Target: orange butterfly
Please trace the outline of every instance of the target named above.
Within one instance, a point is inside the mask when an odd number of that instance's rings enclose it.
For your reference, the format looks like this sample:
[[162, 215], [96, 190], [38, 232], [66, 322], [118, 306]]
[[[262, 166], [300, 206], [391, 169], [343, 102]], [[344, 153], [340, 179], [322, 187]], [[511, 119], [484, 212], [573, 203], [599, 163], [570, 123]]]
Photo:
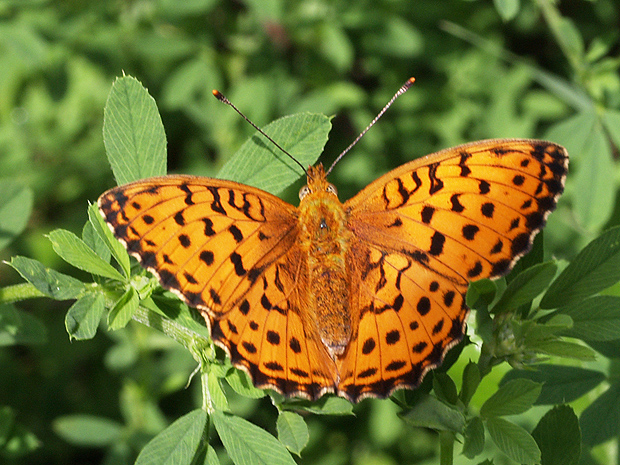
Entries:
[[530, 247], [563, 190], [569, 160], [565, 149], [553, 143], [535, 140], [499, 139], [471, 143], [442, 151], [411, 162], [385, 174], [343, 204], [320, 164], [307, 170], [307, 185], [300, 190], [300, 204], [297, 208], [262, 190], [230, 181], [194, 176], [167, 176], [138, 181], [109, 190], [101, 196], [97, 205], [117, 237], [143, 266], [159, 277], [162, 285], [202, 312], [214, 341], [226, 351], [234, 365], [248, 372], [257, 388], [272, 388], [285, 395], [316, 399], [329, 392], [356, 402], [365, 397], [386, 397], [399, 388], [416, 388], [428, 371], [440, 365], [447, 351], [462, 339], [468, 310], [464, 299], [469, 281], [504, 276]]

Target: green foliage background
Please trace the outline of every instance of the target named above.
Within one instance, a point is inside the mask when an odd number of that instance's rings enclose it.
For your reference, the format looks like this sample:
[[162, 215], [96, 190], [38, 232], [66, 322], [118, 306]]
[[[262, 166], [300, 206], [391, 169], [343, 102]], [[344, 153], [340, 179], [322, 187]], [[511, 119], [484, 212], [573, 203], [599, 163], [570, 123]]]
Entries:
[[[168, 172], [214, 176], [254, 131], [232, 111], [214, 99], [210, 90], [219, 89], [261, 127], [281, 116], [306, 111], [334, 116], [332, 131], [321, 161], [328, 164], [365, 126], [405, 80], [415, 75], [416, 83], [335, 169], [332, 178], [343, 200], [387, 170], [419, 156], [468, 141], [499, 137], [546, 137], [567, 147], [572, 160], [566, 190], [537, 250], [540, 258], [560, 257], [560, 270], [605, 229], [619, 224], [617, 154], [620, 146], [619, 3], [613, 0], [552, 2], [548, 0], [444, 1], [262, 1], [174, 0], [88, 1], [0, 0], [0, 259], [21, 255], [89, 283], [94, 278], [62, 261], [52, 244], [72, 240], [51, 231], [61, 228], [82, 236], [89, 203], [115, 184], [106, 156], [102, 134], [105, 104], [115, 78], [126, 74], [137, 77], [157, 102], [167, 137]], [[22, 278], [4, 263], [0, 267], [0, 449], [0, 459], [35, 464], [132, 463], [143, 446], [169, 424], [201, 405], [202, 395], [199, 381], [184, 387], [197, 364], [185, 348], [167, 336], [135, 322], [117, 331], [101, 331], [93, 340], [70, 342], [64, 323], [71, 293], [54, 295], [59, 300], [31, 299], [10, 307], [6, 302], [20, 300]], [[415, 425], [416, 411], [397, 416], [403, 404], [369, 399], [354, 407], [355, 415], [304, 415], [310, 438], [304, 438], [297, 417], [280, 414], [267, 397], [252, 400], [225, 387], [230, 410], [275, 435], [306, 463], [347, 464], [437, 463], [446, 436]], [[563, 313], [578, 321], [585, 320], [598, 338], [604, 328], [609, 331], [604, 341], [594, 341], [583, 325], [564, 335], [586, 341], [598, 353], [596, 362], [568, 362], [583, 369], [580, 392], [542, 390], [537, 403], [547, 405], [570, 401], [583, 429], [608, 415], [607, 430], [584, 430], [581, 464], [613, 463], [620, 433], [620, 412], [604, 407], [619, 405], [619, 320], [614, 302], [598, 301], [591, 308], [571, 307]], [[506, 427], [504, 419], [492, 408], [500, 380], [510, 368], [505, 362], [483, 379], [470, 404], [481, 415], [466, 427], [478, 431], [484, 421], [490, 435]], [[570, 430], [571, 415], [564, 406], [553, 409], [561, 427], [540, 420], [548, 409], [539, 406], [511, 419], [542, 440], [558, 429]], [[465, 464], [481, 446], [494, 463], [513, 463], [489, 443], [465, 443], [463, 456], [457, 446], [454, 461]], [[464, 393], [461, 380], [469, 359], [478, 360], [476, 348], [469, 345], [449, 373]], [[431, 378], [436, 398], [451, 404], [451, 384], [442, 377]], [[603, 297], [618, 297], [615, 261], [609, 268]], [[529, 408], [541, 389], [520, 383]], [[223, 464], [230, 460], [215, 434], [211, 443]], [[512, 370], [501, 386], [529, 374]], [[240, 426], [215, 415], [216, 428]], [[300, 183], [282, 193], [293, 203]], [[552, 358], [558, 378], [566, 359]], [[604, 312], [597, 327], [587, 318], [594, 312]], [[556, 270], [536, 269], [550, 280]], [[483, 309], [474, 324], [484, 329]], [[586, 361], [571, 348], [568, 356]], [[515, 366], [528, 361], [505, 358]], [[594, 294], [589, 281], [584, 295]], [[604, 236], [613, 246], [617, 236]]]

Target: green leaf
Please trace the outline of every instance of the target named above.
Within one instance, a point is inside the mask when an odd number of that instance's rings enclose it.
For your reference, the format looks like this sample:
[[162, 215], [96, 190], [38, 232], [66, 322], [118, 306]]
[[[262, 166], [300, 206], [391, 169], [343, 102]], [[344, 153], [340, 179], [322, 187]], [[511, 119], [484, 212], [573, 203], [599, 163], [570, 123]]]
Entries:
[[541, 452], [541, 465], [578, 465], [581, 452], [581, 436], [578, 419], [572, 408], [566, 405], [561, 405], [555, 407], [544, 415], [532, 433], [532, 435], [539, 447]]
[[324, 22], [320, 30], [321, 37], [320, 46], [318, 52], [334, 65], [335, 68], [341, 72], [345, 72], [350, 68], [355, 56], [355, 51], [348, 32], [341, 22]]
[[620, 111], [613, 109], [606, 109], [603, 114], [602, 122], [605, 128], [609, 134], [614, 143], [616, 147], [620, 147]]
[[242, 418], [226, 414], [216, 410], [213, 414], [214, 425], [223, 444], [229, 456], [236, 465], [295, 465], [295, 462], [284, 445], [264, 430]]
[[471, 308], [481, 308], [490, 305], [493, 301], [497, 292], [497, 285], [492, 281], [488, 279], [483, 279], [470, 283], [466, 297], [466, 303]]
[[583, 61], [584, 47], [584, 43], [579, 30], [569, 18], [565, 17], [557, 17], [557, 26], [554, 30], [556, 34], [556, 39], [559, 41], [568, 57], [573, 63], [579, 63]]
[[11, 408], [7, 406], [0, 406], [0, 451], [9, 439], [10, 435], [14, 429], [15, 423], [15, 414]]
[[58, 418], [54, 420], [53, 425], [54, 432], [70, 443], [81, 446], [96, 447], [103, 447], [113, 444], [121, 435], [123, 431], [123, 426], [117, 422], [107, 418], [99, 417], [88, 415], [71, 415]]
[[27, 224], [31, 213], [34, 199], [34, 195], [31, 189], [22, 186], [12, 179], [2, 179], [0, 182], [0, 251], [4, 248], [17, 236], [23, 231]]
[[226, 381], [236, 392], [245, 397], [258, 399], [267, 396], [264, 390], [254, 387], [247, 373], [239, 369], [231, 370], [226, 377]]
[[532, 341], [527, 344], [528, 348], [542, 354], [561, 357], [571, 358], [584, 361], [593, 361], [596, 359], [596, 355], [594, 351], [588, 347], [575, 343], [559, 340], [550, 339], [552, 340], [546, 340]]
[[[309, 401], [298, 399], [287, 400], [281, 408], [300, 410], [319, 415], [353, 415], [353, 406], [350, 402], [343, 398], [334, 396], [324, 396], [316, 401], [311, 402]], [[275, 396], [276, 392], [270, 395]]]
[[166, 174], [166, 138], [162, 122], [155, 102], [141, 83], [131, 76], [125, 76], [117, 79], [113, 85], [104, 110], [104, 123], [103, 127], [104, 143], [109, 161], [118, 184], [124, 184], [140, 179]]
[[36, 436], [19, 423], [13, 425], [10, 437], [7, 440], [1, 452], [3, 458], [10, 460], [17, 460], [31, 453], [42, 445]]
[[141, 451], [135, 463], [137, 465], [175, 465], [192, 464], [195, 457], [205, 446], [203, 439], [208, 420], [207, 413], [200, 409], [196, 409], [178, 419], [152, 439]]
[[0, 304], [0, 347], [14, 345], [42, 344], [47, 342], [47, 331], [45, 325], [38, 319], [32, 315], [9, 304]]
[[117, 280], [123, 280], [124, 278], [117, 270], [108, 263], [104, 261], [89, 247], [79, 238], [74, 234], [66, 230], [58, 229], [50, 232], [49, 237], [55, 252], [68, 263], [84, 271]]
[[528, 379], [542, 384], [542, 389], [539, 397], [535, 402], [536, 405], [550, 405], [571, 402], [590, 391], [605, 380], [605, 376], [602, 372], [576, 367], [559, 365], [541, 364], [533, 369], [527, 370], [512, 370], [506, 374], [500, 383], [502, 385], [511, 380], [522, 378]]
[[418, 402], [408, 411], [399, 415], [404, 421], [413, 426], [429, 428], [438, 431], [449, 431], [461, 433], [465, 430], [465, 420], [464, 416], [460, 411], [445, 404], [433, 396], [427, 395], [423, 395]]
[[607, 231], [591, 242], [578, 254], [551, 285], [540, 303], [541, 308], [554, 308], [576, 303], [614, 284], [620, 280], [620, 227], [615, 227]]
[[24, 279], [32, 284], [38, 290], [47, 296], [56, 300], [64, 300], [75, 299], [85, 290], [85, 286], [81, 281], [48, 268], [39, 262], [35, 260], [19, 256], [14, 256], [9, 263]]
[[216, 452], [212, 446], [208, 444], [208, 447], [206, 457], [204, 463], [206, 465], [220, 465], [219, 459]]
[[207, 385], [209, 396], [209, 400], [214, 408], [219, 410], [226, 411], [230, 411], [230, 408], [227, 397], [223, 390], [222, 385], [221, 378], [217, 376], [212, 368], [207, 378]]
[[305, 447], [309, 440], [309, 433], [307, 424], [301, 416], [295, 412], [283, 411], [279, 414], [276, 425], [278, 434], [278, 438], [290, 451], [299, 456], [301, 452]]
[[92, 339], [95, 336], [98, 326], [105, 311], [105, 300], [103, 294], [93, 292], [85, 295], [79, 299], [71, 306], [66, 315], [65, 320], [65, 327], [71, 339], [80, 340]]
[[481, 418], [476, 416], [471, 419], [467, 424], [464, 434], [464, 440], [462, 452], [467, 458], [471, 459], [483, 452], [485, 441], [485, 437], [484, 426]]
[[89, 221], [99, 236], [103, 241], [111, 252], [123, 272], [124, 276], [128, 278], [131, 274], [130, 269], [130, 261], [128, 253], [121, 243], [115, 238], [109, 226], [105, 223], [104, 219], [97, 206], [98, 205], [90, 205], [88, 211]]
[[[579, 156], [579, 168], [576, 172], [573, 181], [576, 192], [587, 193], [589, 195], [575, 195], [573, 199], [574, 212], [581, 225], [588, 231], [597, 231], [606, 224], [612, 214], [615, 201], [616, 187], [614, 177], [608, 174], [614, 172], [615, 168], [612, 151], [607, 136], [600, 124], [596, 124], [587, 139], [587, 143]], [[596, 208], [593, 208], [591, 199], [596, 199]]]
[[501, 386], [482, 406], [480, 410], [480, 415], [485, 418], [516, 414], [522, 413], [531, 408], [541, 392], [542, 384], [525, 379], [515, 379]]
[[87, 221], [84, 225], [82, 232], [82, 239], [86, 245], [94, 251], [102, 261], [109, 263], [111, 258], [111, 253], [105, 242], [99, 235], [90, 221]]
[[480, 371], [477, 364], [471, 361], [464, 367], [462, 382], [461, 391], [459, 395], [461, 400], [465, 406], [469, 405], [471, 399], [475, 393], [480, 383], [481, 379]]
[[129, 287], [123, 296], [118, 300], [110, 311], [108, 317], [108, 325], [111, 330], [117, 330], [126, 326], [131, 319], [139, 304], [139, 298], [137, 293], [133, 287]]
[[506, 312], [517, 308], [524, 304], [529, 303], [535, 298], [544, 290], [545, 290], [554, 277], [558, 266], [553, 262], [548, 262], [536, 265], [529, 268], [520, 273], [510, 282], [499, 300], [493, 307], [491, 313]]
[[445, 373], [433, 372], [433, 390], [438, 399], [442, 400], [442, 401], [452, 405], [456, 405], [458, 400], [457, 389], [455, 384], [453, 380]]
[[617, 437], [620, 432], [620, 383], [616, 382], [583, 411], [580, 418], [580, 423], [583, 442], [592, 447], [607, 441], [612, 438]]
[[588, 345], [598, 352], [606, 357], [611, 359], [620, 358], [620, 340], [616, 340], [612, 341], [587, 341]]
[[551, 315], [561, 314], [570, 316], [573, 322], [573, 326], [569, 329], [562, 331], [564, 335], [590, 341], [604, 341], [620, 339], [620, 297], [603, 295], [604, 296], [595, 296], [568, 306], [562, 307]]
[[486, 425], [489, 435], [498, 448], [509, 457], [519, 463], [525, 465], [533, 465], [539, 463], [541, 458], [541, 452], [532, 436], [523, 428], [500, 417], [491, 417], [486, 420]]
[[[218, 174], [218, 178], [232, 180], [259, 188], [271, 193], [277, 194], [297, 180], [304, 174], [302, 168], [260, 134], [256, 132], [222, 168]], [[304, 113], [281, 118], [271, 123], [264, 128], [264, 132], [300, 162], [304, 167], [315, 163], [321, 153], [326, 142], [331, 126], [330, 119], [322, 115]]]
[[509, 21], [515, 18], [519, 11], [520, 7], [520, 0], [494, 0], [494, 4], [503, 21]]

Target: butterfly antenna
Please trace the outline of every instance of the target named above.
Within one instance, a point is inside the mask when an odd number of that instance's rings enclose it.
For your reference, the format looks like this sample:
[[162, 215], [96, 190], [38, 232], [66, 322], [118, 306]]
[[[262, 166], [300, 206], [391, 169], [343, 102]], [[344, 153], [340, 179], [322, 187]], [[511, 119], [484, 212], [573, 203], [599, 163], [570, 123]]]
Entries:
[[306, 168], [294, 157], [287, 151], [283, 148], [254, 123], [247, 117], [231, 102], [220, 92], [217, 90], [213, 90], [212, 92], [215, 98], [231, 107], [256, 130], [265, 137], [281, 151], [285, 154], [292, 160], [299, 165], [306, 175], [308, 174]]
[[331, 165], [325, 174], [327, 175], [331, 172], [334, 167], [348, 151], [350, 151], [365, 134], [382, 116], [398, 97], [405, 93], [411, 86], [415, 82], [415, 78], [411, 77], [396, 93], [388, 102], [375, 118], [371, 122], [360, 134], [336, 159]]

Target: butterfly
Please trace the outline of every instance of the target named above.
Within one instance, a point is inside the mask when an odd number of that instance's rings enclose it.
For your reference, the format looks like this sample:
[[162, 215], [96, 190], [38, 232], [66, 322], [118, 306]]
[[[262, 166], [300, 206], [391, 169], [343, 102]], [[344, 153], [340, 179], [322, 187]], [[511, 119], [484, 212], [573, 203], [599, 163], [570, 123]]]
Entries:
[[534, 237], [543, 227], [563, 190], [568, 164], [567, 150], [551, 142], [521, 139], [501, 139], [476, 142], [441, 151], [405, 164], [380, 177], [342, 204], [321, 163], [307, 170], [307, 185], [301, 189], [298, 208], [260, 189], [230, 181], [194, 176], [166, 176], [142, 180], [108, 190], [98, 200], [99, 209], [115, 235], [143, 266], [159, 278], [162, 286], [202, 313], [215, 343], [224, 349], [234, 365], [248, 373], [257, 387], [314, 400], [330, 392], [354, 402], [367, 397], [387, 397], [397, 389], [417, 387], [428, 371], [440, 365], [447, 351], [463, 338], [468, 310], [464, 300], [468, 285], [474, 279], [503, 277], [530, 248]]

